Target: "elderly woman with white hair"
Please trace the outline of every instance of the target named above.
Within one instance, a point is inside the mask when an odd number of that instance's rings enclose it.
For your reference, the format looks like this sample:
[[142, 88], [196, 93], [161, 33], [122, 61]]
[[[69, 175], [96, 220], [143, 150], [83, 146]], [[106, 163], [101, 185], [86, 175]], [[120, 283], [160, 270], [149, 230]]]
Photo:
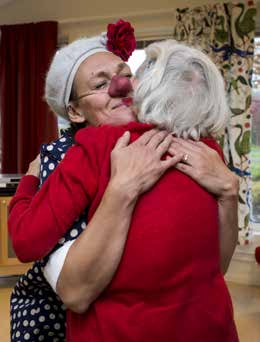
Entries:
[[[236, 342], [238, 338], [233, 318], [232, 303], [220, 269], [219, 260], [219, 245], [218, 208], [216, 199], [189, 178], [174, 169], [166, 173], [152, 189], [141, 197], [136, 205], [123, 254], [117, 272], [109, 285], [101, 295], [90, 305], [89, 290], [90, 285], [84, 271], [86, 254], [80, 249], [80, 245], [84, 245], [84, 238], [75, 243], [67, 257], [59, 282], [61, 298], [71, 307], [83, 315], [68, 312], [69, 337], [70, 341], [153, 341], [211, 341]], [[181, 137], [201, 140], [221, 155], [221, 151], [214, 139], [225, 127], [228, 116], [223, 79], [216, 67], [205, 54], [195, 49], [172, 41], [167, 41], [150, 45], [146, 51], [148, 57], [137, 73], [139, 83], [134, 96], [138, 112], [138, 121], [159, 126]], [[94, 210], [105, 187], [102, 179], [107, 179], [109, 164], [107, 157], [115, 142], [125, 130], [130, 131], [132, 142], [150, 127], [139, 123], [132, 123], [124, 127], [102, 127], [83, 130], [77, 134], [77, 141], [88, 157], [85, 172], [98, 180], [95, 186], [99, 190], [93, 195], [90, 215]], [[56, 170], [69, 182], [73, 172], [63, 165]], [[80, 291], [76, 294], [71, 294], [75, 278], [80, 278], [82, 283]], [[74, 165], [80, 157], [71, 151], [70, 158], [74, 158]], [[79, 174], [80, 184], [86, 183], [83, 176]], [[182, 105], [184, 97], [187, 97], [186, 105]], [[91, 157], [93, 165], [89, 166]]]
[[[110, 127], [104, 127], [104, 129], [100, 127], [100, 131], [96, 130], [97, 129], [91, 130], [90, 128], [87, 130], [85, 135], [85, 130], [82, 130], [77, 136], [76, 140], [78, 145], [70, 150], [67, 157], [63, 161], [54, 173], [52, 177], [50, 177], [50, 181], [45, 184], [42, 189], [36, 196], [36, 198], [32, 200], [31, 205], [29, 208], [30, 218], [34, 215], [34, 224], [39, 221], [40, 226], [38, 225], [39, 231], [36, 233], [40, 235], [40, 231], [49, 227], [55, 227], [58, 222], [59, 227], [57, 227], [62, 230], [63, 229], [67, 228], [84, 208], [85, 208], [88, 202], [82, 204], [82, 201], [94, 200], [89, 213], [89, 217], [92, 217], [96, 208], [96, 206], [99, 202], [109, 179], [109, 172], [108, 172], [110, 168], [109, 163], [109, 158], [106, 156], [110, 155], [111, 148], [115, 143], [117, 138], [124, 132], [124, 128], [120, 128], [110, 131]], [[113, 331], [113, 333], [111, 336], [110, 331], [103, 330], [104, 327], [99, 327], [102, 329], [98, 332], [102, 334], [105, 333], [104, 337], [106, 341], [112, 340], [121, 341], [121, 336], [125, 340], [131, 340], [135, 341], [141, 338], [141, 340], [143, 335], [145, 341], [146, 335], [144, 336], [146, 329], [142, 331], [137, 328], [137, 331], [133, 326], [133, 332], [128, 336], [129, 331], [130, 327], [128, 326], [123, 327], [129, 321], [129, 317], [125, 316], [122, 311], [122, 316], [120, 310], [112, 317], [109, 318], [116, 320], [118, 318], [123, 320], [124, 324], [119, 326], [111, 324], [111, 328]], [[92, 269], [96, 272], [99, 270], [99, 274], [94, 274], [94, 277], [91, 279], [95, 279], [104, 283], [107, 285], [107, 278], [105, 283], [103, 277], [104, 268], [107, 269], [107, 263], [105, 258], [104, 260], [103, 254], [105, 257], [107, 250], [111, 250], [112, 248], [117, 249], [119, 244], [121, 245], [120, 249], [121, 253], [118, 260], [120, 260], [122, 252], [122, 245], [120, 241], [123, 234], [123, 241], [124, 239], [123, 248], [125, 243], [126, 237], [128, 230], [124, 228], [124, 233], [121, 229], [117, 233], [118, 238], [112, 240], [114, 241], [109, 240], [109, 236], [111, 235], [111, 231], [104, 232], [104, 229], [101, 233], [103, 234], [104, 238], [103, 243], [99, 246], [103, 246], [101, 249], [103, 253], [100, 254], [99, 257], [102, 261], [102, 256], [105, 263], [99, 263], [99, 269], [96, 268]], [[86, 242], [89, 243], [90, 250], [85, 250], [84, 260], [88, 259], [89, 261], [93, 260], [95, 264], [97, 261], [93, 259], [93, 242], [97, 244], [97, 239], [95, 240], [94, 236], [99, 234], [98, 228], [95, 228], [94, 229], [95, 223], [92, 224], [93, 228], [90, 229], [90, 223], [88, 229], [82, 234], [82, 238], [77, 239], [78, 244], [83, 243], [86, 247]], [[87, 337], [87, 333], [85, 327], [85, 323], [81, 332], [77, 329], [76, 336], [74, 331], [75, 326], [73, 324], [69, 324], [70, 329], [74, 330], [70, 330], [69, 334], [72, 334], [71, 337], [73, 340], [82, 341]], [[52, 206], [51, 210], [53, 217], [46, 215], [45, 196], [47, 192], [50, 199], [57, 197], [58, 195], [62, 203], [55, 205], [55, 203], [51, 201], [51, 206]], [[132, 131], [134, 136], [137, 137], [140, 133], [148, 129], [146, 126], [140, 126], [138, 129], [138, 124], [133, 124], [126, 128]], [[128, 243], [131, 247], [131, 236], [132, 232], [137, 231], [131, 228], [127, 242], [125, 247], [125, 251], [122, 258], [121, 262], [120, 267], [117, 274], [119, 274], [123, 266], [124, 262], [125, 255], [128, 256]], [[91, 291], [87, 293], [89, 303], [94, 300], [95, 296], [102, 291], [105, 286], [101, 286], [99, 291], [93, 290], [93, 284], [89, 287], [92, 287]], [[82, 191], [78, 187], [75, 193], [75, 197], [76, 205], [73, 205], [71, 198], [71, 191], [74, 186], [75, 185], [81, 185], [86, 190]], [[79, 317], [72, 314], [68, 316], [73, 318], [69, 322], [71, 323], [74, 321], [74, 323], [78, 320], [83, 322], [86, 317]], [[159, 146], [157, 150], [157, 154], [161, 156], [163, 151], [167, 151], [164, 146], [163, 148], [157, 140], [156, 146]], [[140, 232], [136, 234], [141, 234], [137, 240], [140, 238], [142, 242], [148, 232], [149, 231], [145, 230]], [[137, 208], [143, 205], [138, 205], [133, 217], [132, 228], [136, 219], [136, 214], [138, 218], [138, 212], [141, 210]], [[112, 79], [111, 85], [108, 91], [112, 97], [114, 96], [113, 89], [114, 79]], [[88, 155], [89, 162], [93, 162], [95, 159], [94, 165], [89, 164], [87, 165], [84, 161], [83, 156]], [[93, 70], [90, 67], [94, 59], [89, 56], [87, 60], [88, 62], [89, 70]], [[133, 273], [130, 272], [129, 276], [137, 274], [133, 264], [130, 268], [130, 271], [133, 271]], [[99, 298], [93, 305], [94, 307], [97, 303], [97, 307], [102, 301], [103, 294]], [[151, 266], [155, 267], [155, 265], [160, 266], [158, 262], [151, 260]], [[100, 172], [100, 177], [97, 178], [102, 182], [100, 187], [97, 182], [96, 177]], [[79, 112], [73, 112], [75, 108], [71, 108], [72, 112], [78, 119], [78, 114], [82, 114]], [[160, 162], [160, 165], [165, 165], [169, 166], [168, 160]], [[78, 165], [81, 165], [83, 174], [79, 175], [78, 174], [79, 169], [78, 169]], [[127, 220], [123, 219], [125, 226], [129, 227], [129, 218], [127, 222]], [[41, 218], [45, 217], [44, 218], [44, 222], [41, 223], [39, 219], [39, 213], [41, 213]], [[135, 188], [135, 198], [140, 194], [140, 188], [137, 192]], [[86, 297], [82, 302], [85, 310], [86, 308]], [[66, 185], [61, 191], [63, 185], [60, 181], [62, 178]], [[78, 266], [82, 267], [83, 265], [78, 265], [71, 263], [74, 268], [78, 268]], [[88, 275], [88, 282], [89, 280], [88, 286], [91, 283], [90, 278], [91, 272]], [[33, 212], [32, 208], [36, 209], [35, 204], [37, 202], [37, 212]], [[76, 252], [76, 242], [73, 247], [70, 248]], [[91, 116], [93, 117], [87, 117], [90, 122], [96, 116]], [[154, 338], [156, 338], [161, 332], [159, 328], [157, 336], [155, 333]], [[114, 267], [112, 272], [110, 269], [111, 274], [113, 275], [116, 269]], [[135, 206], [136, 199], [134, 201], [132, 197], [130, 202], [133, 202]], [[131, 151], [130, 147], [137, 146], [133, 144], [129, 146], [129, 151]], [[52, 221], [55, 215], [58, 221]], [[108, 138], [106, 134], [111, 133], [111, 137]], [[78, 160], [80, 163], [76, 165], [74, 161]], [[89, 272], [92, 268], [85, 268], [85, 272], [88, 269]], [[99, 122], [93, 121], [92, 124], [98, 124]], [[72, 185], [70, 176], [73, 178], [73, 186]], [[148, 151], [152, 147], [148, 145], [149, 148], [145, 150]], [[68, 254], [68, 258], [71, 254], [73, 257], [73, 252]], [[112, 304], [111, 309], [113, 313], [114, 308]], [[120, 216], [117, 209], [117, 214], [120, 220]], [[146, 319], [142, 322], [147, 325]], [[87, 179], [87, 174], [89, 173], [90, 178]], [[96, 334], [92, 329], [92, 332], [90, 330], [90, 334], [93, 333]], [[132, 318], [132, 314], [136, 315], [134, 312], [130, 313]], [[113, 334], [116, 334], [118, 337], [113, 337]], [[149, 243], [148, 243], [145, 248], [149, 247]], [[146, 144], [143, 140], [141, 144]], [[129, 179], [128, 184], [132, 184]], [[94, 324], [94, 322], [92, 318], [90, 318], [90, 322], [92, 320]], [[97, 217], [96, 213], [93, 219]], [[153, 252], [151, 248], [149, 253]], [[113, 329], [118, 329], [118, 332], [117, 332]], [[81, 333], [83, 334], [81, 336], [77, 335]], [[114, 88], [118, 88], [117, 84]], [[127, 111], [126, 115], [130, 115]], [[147, 141], [151, 141], [150, 137]], [[93, 147], [93, 151], [91, 151], [91, 147]], [[114, 176], [113, 173], [113, 168], [112, 171], [112, 176]], [[84, 174], [84, 182], [82, 177]], [[150, 192], [145, 196], [149, 196]], [[72, 208], [68, 206], [72, 204]], [[146, 260], [148, 258], [144, 258], [144, 262]], [[116, 265], [118, 265], [118, 261], [116, 261]], [[118, 106], [115, 104], [115, 109]], [[115, 170], [117, 175], [118, 170]], [[123, 211], [124, 205], [121, 208]], [[174, 212], [174, 207], [171, 212]], [[151, 240], [152, 244], [156, 241], [152, 241]], [[119, 118], [123, 121], [125, 119]], [[156, 213], [156, 207], [154, 207], [155, 211]], [[98, 227], [98, 225], [96, 222], [96, 227]], [[92, 241], [92, 247], [91, 245], [90, 241]], [[106, 298], [106, 291], [104, 295]], [[146, 190], [145, 187], [142, 191]], [[41, 252], [44, 253], [42, 248]], [[86, 276], [87, 272], [83, 275]], [[69, 277], [74, 278], [72, 275]], [[120, 308], [124, 311], [123, 307]], [[166, 144], [169, 144], [169, 140]], [[85, 175], [83, 171], [86, 171]], [[158, 172], [162, 174], [162, 171]], [[102, 177], [105, 179], [102, 181]], [[208, 193], [207, 196], [211, 196]], [[67, 199], [69, 194], [69, 200]], [[49, 210], [47, 214], [50, 214]], [[40, 245], [42, 241], [39, 241]], [[218, 267], [219, 265], [219, 259], [218, 261]], [[149, 266], [149, 262], [148, 262], [147, 266]], [[129, 269], [126, 267], [126, 271]], [[138, 272], [141, 271], [141, 267]], [[117, 275], [116, 275], [115, 279], [117, 279]], [[111, 287], [114, 281], [113, 279]], [[88, 295], [91, 292], [91, 296]], [[105, 307], [106, 305], [105, 301], [104, 303]], [[232, 341], [230, 339], [226, 341]], [[88, 79], [87, 76], [86, 74], [86, 79]], [[155, 238], [156, 233], [153, 237]], [[85, 141], [87, 143], [85, 146]], [[119, 148], [121, 147], [119, 143]], [[73, 157], [75, 159], [73, 162]], [[165, 166], [164, 170], [167, 168]], [[155, 186], [154, 190], [157, 188]], [[18, 203], [17, 201], [14, 205]], [[132, 206], [131, 210], [134, 208]], [[154, 212], [152, 210], [151, 214]], [[76, 212], [78, 214], [75, 216]], [[113, 221], [113, 226], [115, 223]], [[84, 263], [84, 268], [86, 266]], [[150, 273], [150, 267], [149, 267], [149, 271]], [[189, 285], [187, 281], [187, 286]], [[137, 314], [136, 318], [139, 316]], [[99, 340], [98, 338], [94, 340]], [[74, 170], [75, 167], [77, 170]], [[66, 217], [64, 214], [65, 211]], [[47, 242], [52, 244], [49, 241]], [[149, 333], [148, 330], [146, 333]], [[132, 336], [132, 339], [129, 337]], [[87, 83], [84, 85], [88, 85]], [[125, 137], [127, 138], [127, 134]], [[53, 196], [55, 192], [55, 196]], [[143, 228], [145, 228], [144, 224]], [[146, 229], [148, 229], [147, 225]], [[157, 229], [157, 233], [159, 232]], [[81, 257], [83, 256], [81, 253]], [[125, 280], [127, 279], [123, 279], [123, 281]], [[74, 320], [76, 317], [76, 321]], [[90, 335], [88, 336], [90, 339]], [[65, 272], [66, 274], [66, 267]], [[101, 314], [102, 316], [102, 309]], [[89, 95], [89, 93], [86, 94]], [[151, 186], [151, 184], [148, 185]], [[74, 195], [74, 189], [73, 192]], [[123, 202], [120, 203], [123, 204]], [[51, 233], [51, 231], [48, 232]], [[230, 314], [230, 312], [227, 313]], [[114, 316], [119, 316], [116, 318], [117, 317]], [[138, 100], [138, 95], [137, 97]], [[122, 107], [122, 102], [121, 105]], [[159, 186], [160, 182], [158, 185]], [[152, 195], [152, 190], [151, 193]], [[62, 216], [62, 221], [61, 219]], [[158, 233], [157, 236], [158, 238]], [[217, 240], [216, 243], [217, 245]], [[138, 90], [137, 93], [138, 94]], [[111, 197], [110, 198], [111, 201]], [[91, 313], [90, 316], [91, 317]]]
[[215, 64], [211, 62], [207, 56], [199, 50], [177, 42], [173, 40], [169, 40], [160, 43], [152, 44], [146, 49], [146, 60], [137, 72], [136, 78], [140, 80], [135, 93], [135, 103], [138, 108], [138, 121], [153, 124], [169, 131], [176, 136], [186, 139], [190, 138], [196, 141], [204, 137], [213, 137], [220, 136], [226, 126], [229, 115], [229, 110], [227, 104], [223, 79]]

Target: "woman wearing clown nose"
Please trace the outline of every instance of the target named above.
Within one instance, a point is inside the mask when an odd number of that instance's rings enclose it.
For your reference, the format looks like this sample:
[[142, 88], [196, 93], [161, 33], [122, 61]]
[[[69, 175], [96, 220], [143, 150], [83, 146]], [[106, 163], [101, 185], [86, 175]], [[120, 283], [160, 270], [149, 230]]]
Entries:
[[[150, 188], [165, 171], [179, 160], [181, 156], [174, 157], [169, 161], [162, 164], [160, 157], [171, 144], [171, 137], [165, 132], [150, 131], [134, 143], [127, 147], [128, 139], [127, 134], [120, 139], [116, 145], [111, 158], [111, 176], [109, 185], [104, 195], [99, 208], [89, 224], [87, 229], [79, 239], [89, 241], [89, 246], [93, 251], [93, 246], [98, 247], [93, 255], [99, 255], [99, 260], [92, 255], [90, 259], [89, 274], [93, 273], [94, 286], [91, 290], [90, 301], [94, 299], [102, 290], [110, 280], [116, 269], [125, 243], [131, 215], [137, 199], [140, 194]], [[66, 116], [76, 125], [84, 124], [97, 126], [106, 124], [121, 125], [136, 119], [129, 107], [129, 92], [131, 88], [130, 84], [125, 77], [131, 78], [130, 70], [117, 56], [104, 51], [100, 51], [87, 57], [80, 63], [74, 76], [73, 83], [67, 106], [60, 105], [59, 115]], [[61, 232], [49, 238], [43, 226], [42, 239], [38, 242], [35, 234], [27, 227], [33, 241], [37, 242], [37, 246], [20, 257], [25, 259], [43, 256], [48, 248], [53, 247], [54, 241], [61, 236]], [[69, 238], [65, 238], [63, 242], [70, 240], [78, 236], [80, 231], [73, 227], [69, 232]], [[57, 109], [59, 104], [56, 97], [49, 97], [49, 103], [53, 109]], [[15, 231], [11, 229], [14, 238], [18, 253], [20, 246], [19, 236], [15, 236]], [[15, 199], [11, 208], [11, 215], [19, 206], [19, 198]], [[36, 180], [28, 176], [24, 182], [33, 182], [36, 186]], [[111, 238], [110, 250], [104, 250], [104, 241], [108, 245]], [[13, 221], [11, 216], [11, 228], [15, 225], [18, 221]], [[97, 228], [88, 229], [92, 226], [106, 228], [102, 230]], [[231, 176], [226, 172], [224, 176], [230, 180]], [[57, 276], [53, 284], [56, 289]], [[46, 151], [52, 151], [54, 147], [50, 150], [47, 145]], [[110, 235], [103, 234], [105, 229]], [[103, 238], [103, 244], [97, 245]], [[215, 192], [222, 192], [218, 187]], [[120, 202], [120, 212], [117, 210]], [[113, 261], [109, 267], [109, 260]], [[105, 270], [101, 265], [106, 265]], [[123, 83], [123, 90], [120, 89]], [[223, 168], [222, 163], [219, 168]], [[66, 111], [62, 110], [65, 106]], [[128, 169], [124, 168], [127, 164]], [[220, 197], [224, 194], [223, 190]]]

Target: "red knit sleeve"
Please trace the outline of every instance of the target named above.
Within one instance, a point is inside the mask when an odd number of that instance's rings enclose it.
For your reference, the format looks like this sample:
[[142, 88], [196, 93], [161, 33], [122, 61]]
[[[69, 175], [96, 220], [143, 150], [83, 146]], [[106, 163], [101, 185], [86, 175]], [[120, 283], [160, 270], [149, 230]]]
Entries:
[[37, 192], [40, 181], [38, 177], [31, 175], [26, 175], [22, 177], [17, 188], [15, 196], [13, 197], [11, 202], [10, 203], [10, 207], [12, 202], [14, 202], [14, 198], [18, 196], [18, 195], [23, 196], [33, 196]]
[[67, 153], [64, 159], [46, 181], [40, 190], [36, 194], [28, 185], [27, 187], [22, 184], [20, 189], [11, 201], [8, 224], [10, 236], [17, 256], [22, 262], [27, 262], [39, 259], [48, 254], [58, 241], [78, 217], [84, 210], [94, 196], [97, 186], [98, 170], [96, 158], [95, 144], [88, 144], [88, 139], [86, 139], [87, 148], [83, 148], [79, 146], [72, 147]]

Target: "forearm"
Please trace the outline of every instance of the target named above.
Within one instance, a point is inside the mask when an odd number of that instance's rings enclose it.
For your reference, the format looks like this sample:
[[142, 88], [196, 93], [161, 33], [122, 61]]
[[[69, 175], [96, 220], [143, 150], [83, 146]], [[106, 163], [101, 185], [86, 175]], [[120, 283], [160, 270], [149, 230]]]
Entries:
[[[27, 252], [29, 251], [33, 253], [32, 249], [30, 248], [31, 240], [27, 237], [37, 231], [37, 227], [34, 227], [31, 220], [28, 222], [26, 213], [34, 197], [38, 190], [39, 182], [39, 177], [31, 175], [27, 175], [22, 178], [16, 192], [11, 201], [9, 207], [8, 228], [11, 240], [12, 240], [13, 246], [14, 249], [18, 258], [23, 262], [32, 261], [27, 259]], [[24, 234], [23, 227], [26, 226], [28, 234]]]
[[[48, 187], [36, 193], [34, 181], [33, 176], [26, 176], [21, 180], [22, 190], [18, 189], [10, 204], [9, 210], [8, 227], [14, 250], [18, 258], [23, 262], [28, 262], [39, 259], [48, 254], [69, 226], [66, 222], [71, 223], [77, 217], [73, 210], [61, 212], [62, 204], [60, 210], [56, 204], [52, 205], [52, 200], [53, 196], [49, 193], [52, 188]], [[72, 196], [64, 193], [62, 197], [63, 201], [65, 197], [65, 194], [68, 199]], [[70, 222], [69, 220], [68, 213], [72, 216]], [[58, 212], [60, 215], [61, 219], [59, 219]]]
[[[90, 176], [91, 172], [81, 150], [77, 149], [77, 152], [72, 155], [69, 159], [57, 168], [36, 194], [31, 192], [30, 186], [22, 191], [18, 191], [11, 202], [8, 222], [9, 230], [15, 252], [21, 261], [27, 262], [39, 259], [48, 254], [58, 241], [83, 211], [89, 203], [89, 199], [95, 191], [96, 185], [94, 177]], [[79, 160], [81, 165], [81, 172], [78, 171]], [[25, 179], [27, 179], [34, 176], [26, 176]]]
[[91, 303], [95, 300], [110, 282], [117, 269], [123, 253], [131, 220], [132, 213], [136, 202], [136, 196], [124, 195], [120, 189], [116, 189], [113, 185], [109, 184], [101, 202], [93, 217], [89, 223], [87, 228], [70, 248], [57, 283], [57, 292], [66, 306], [77, 313], [81, 313], [86, 311]]
[[233, 178], [227, 183], [225, 191], [223, 191], [223, 195], [219, 198], [218, 202], [219, 214], [219, 229], [220, 251], [220, 265], [222, 273], [225, 274], [227, 271], [232, 257], [237, 244], [238, 238], [238, 190], [239, 186], [237, 177], [233, 175]]

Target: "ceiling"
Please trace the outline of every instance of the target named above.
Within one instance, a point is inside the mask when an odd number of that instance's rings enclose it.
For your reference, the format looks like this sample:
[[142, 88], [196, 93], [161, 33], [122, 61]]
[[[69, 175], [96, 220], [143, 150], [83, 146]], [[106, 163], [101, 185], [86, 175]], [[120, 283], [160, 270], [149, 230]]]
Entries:
[[[1, 9], [0, 12], [0, 24], [11, 24], [31, 22], [37, 22], [47, 20], [55, 20], [59, 22], [63, 22], [69, 20], [76, 20], [80, 18], [90, 18], [116, 16], [123, 14], [124, 16], [135, 13], [142, 13], [145, 11], [153, 11], [170, 10], [176, 7], [184, 7], [188, 5], [195, 5], [208, 3], [213, 0], [141, 0], [122, 1], [118, 0], [101, 1], [83, 0], [22, 0], [0, 0]], [[214, 0], [217, 2], [222, 2], [225, 0]]]
[[[31, 22], [37, 22], [47, 20], [55, 20], [61, 23], [80, 20], [84, 18], [92, 18], [92, 20], [102, 17], [109, 17], [113, 16], [117, 17], [121, 15], [126, 16], [143, 13], [149, 11], [151, 12], [170, 11], [174, 8], [178, 7], [195, 6], [210, 3], [212, 3], [213, 0], [141, 0], [122, 1], [118, 0], [101, 1], [83, 0], [42, 0], [0, 0], [0, 25], [5, 24], [11, 24]], [[258, 7], [259, 19], [260, 17], [260, 0], [256, 0]], [[227, 0], [214, 0], [216, 2], [224, 2]]]

